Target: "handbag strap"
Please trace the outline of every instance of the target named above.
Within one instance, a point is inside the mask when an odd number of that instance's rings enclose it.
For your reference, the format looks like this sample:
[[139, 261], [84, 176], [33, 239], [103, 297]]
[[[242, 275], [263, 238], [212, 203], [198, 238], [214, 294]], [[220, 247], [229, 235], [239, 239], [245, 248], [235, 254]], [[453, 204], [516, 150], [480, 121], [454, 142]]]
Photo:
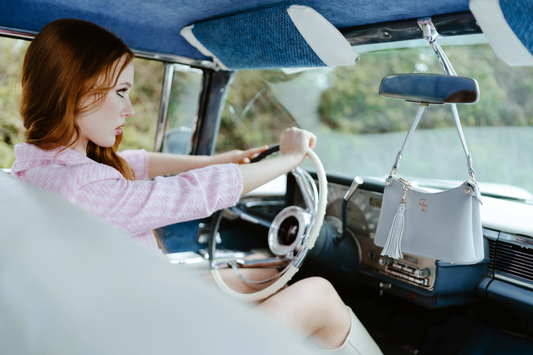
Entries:
[[[395, 175], [400, 165], [400, 161], [403, 155], [403, 151], [406, 149], [411, 137], [415, 130], [427, 106], [422, 104], [419, 108], [418, 112], [409, 130], [402, 146], [396, 157], [395, 162], [389, 175], [389, 179], [394, 175]], [[456, 104], [451, 104], [454, 120], [461, 143], [467, 160], [467, 164], [468, 172], [471, 176], [473, 181], [475, 182], [475, 172], [472, 166], [472, 159], [468, 149], [462, 128], [460, 121], [458, 112]]]

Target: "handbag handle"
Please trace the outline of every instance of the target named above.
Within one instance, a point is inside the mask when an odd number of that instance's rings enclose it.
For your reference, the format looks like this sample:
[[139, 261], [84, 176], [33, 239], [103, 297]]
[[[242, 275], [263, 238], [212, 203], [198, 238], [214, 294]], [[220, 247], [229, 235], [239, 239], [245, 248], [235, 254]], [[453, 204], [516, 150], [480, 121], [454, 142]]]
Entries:
[[[428, 104], [421, 104], [419, 108], [418, 112], [409, 130], [402, 146], [400, 150], [397, 155], [395, 162], [389, 175], [389, 178], [396, 174], [399, 168], [403, 152], [406, 149], [411, 137], [415, 130]], [[474, 183], [475, 181], [475, 172], [472, 166], [472, 161], [471, 154], [469, 153], [464, 135], [460, 121], [458, 112], [456, 104], [451, 104], [453, 114], [455, 123], [460, 140], [464, 150], [467, 161], [468, 172], [471, 176]]]

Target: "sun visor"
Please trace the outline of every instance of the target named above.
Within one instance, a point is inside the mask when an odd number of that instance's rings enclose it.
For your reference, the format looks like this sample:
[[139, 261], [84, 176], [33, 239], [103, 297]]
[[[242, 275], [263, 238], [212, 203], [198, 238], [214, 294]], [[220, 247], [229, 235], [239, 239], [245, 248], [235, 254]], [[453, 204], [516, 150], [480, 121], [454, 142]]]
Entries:
[[510, 66], [533, 66], [533, 2], [529, 0], [470, 0], [470, 9], [478, 23], [498, 57]]
[[221, 69], [259, 69], [282, 68], [319, 67], [347, 65], [354, 65], [360, 57], [341, 33], [327, 20], [312, 8], [305, 6], [293, 5], [264, 8], [258, 10], [200, 22], [183, 28], [180, 33], [186, 40], [203, 54], [212, 57]]

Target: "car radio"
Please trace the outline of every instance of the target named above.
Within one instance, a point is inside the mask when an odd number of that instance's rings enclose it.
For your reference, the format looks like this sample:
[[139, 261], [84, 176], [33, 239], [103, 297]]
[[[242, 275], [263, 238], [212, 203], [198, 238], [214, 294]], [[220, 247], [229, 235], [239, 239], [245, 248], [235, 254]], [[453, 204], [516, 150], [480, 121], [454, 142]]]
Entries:
[[430, 283], [429, 275], [430, 277], [431, 273], [428, 268], [419, 268], [400, 261], [383, 256], [379, 258], [378, 263], [383, 266], [385, 266], [384, 271], [389, 274], [396, 277], [403, 279], [422, 286], [428, 287]]

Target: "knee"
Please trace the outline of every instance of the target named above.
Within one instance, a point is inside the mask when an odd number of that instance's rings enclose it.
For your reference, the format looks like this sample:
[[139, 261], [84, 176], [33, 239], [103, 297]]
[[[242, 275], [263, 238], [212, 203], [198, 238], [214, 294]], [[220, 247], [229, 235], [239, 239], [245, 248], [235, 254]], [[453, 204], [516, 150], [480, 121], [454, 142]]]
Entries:
[[339, 296], [335, 289], [329, 281], [323, 278], [319, 277], [311, 277], [298, 281], [290, 287], [295, 287], [299, 289], [299, 294], [318, 300], [322, 302], [327, 301], [341, 301]]

